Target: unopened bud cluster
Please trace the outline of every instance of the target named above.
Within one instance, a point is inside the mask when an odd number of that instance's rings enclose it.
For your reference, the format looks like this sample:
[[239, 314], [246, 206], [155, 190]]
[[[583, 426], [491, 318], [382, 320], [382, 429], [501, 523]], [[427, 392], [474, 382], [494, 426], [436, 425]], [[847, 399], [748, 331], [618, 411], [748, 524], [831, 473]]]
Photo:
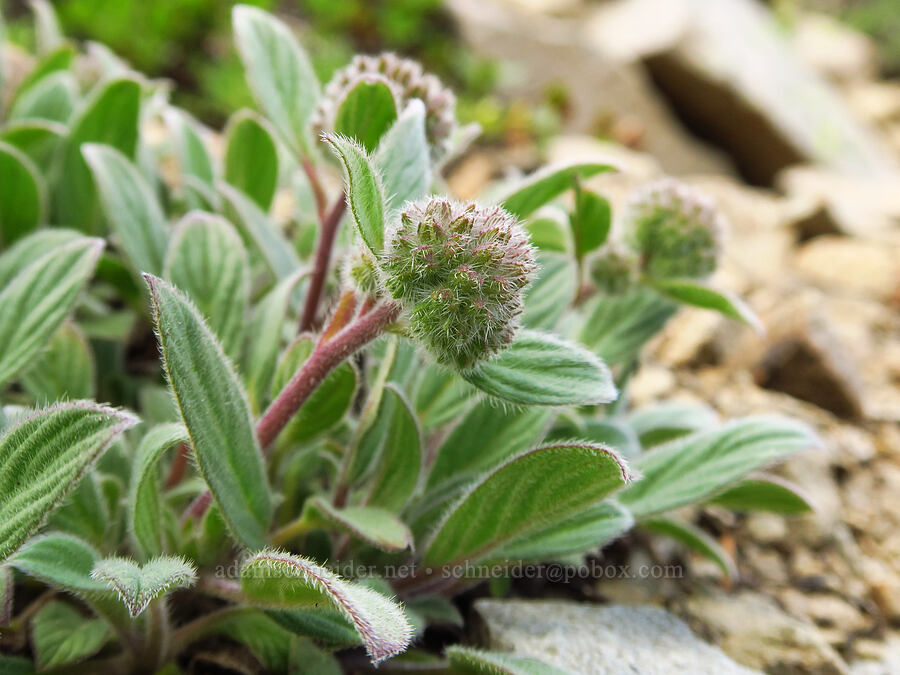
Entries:
[[374, 56], [358, 55], [345, 67], [337, 72], [326, 87], [313, 123], [320, 132], [333, 130], [335, 116], [338, 108], [347, 95], [359, 82], [379, 80], [384, 82], [391, 90], [398, 104], [398, 110], [402, 110], [411, 99], [421, 99], [426, 108], [425, 127], [433, 161], [438, 162], [448, 153], [452, 135], [457, 125], [455, 113], [456, 99], [452, 91], [444, 87], [438, 78], [431, 74], [425, 73], [418, 62], [389, 53]]
[[607, 244], [590, 260], [589, 267], [590, 276], [599, 291], [609, 295], [623, 294], [636, 282], [637, 256], [627, 249]]
[[407, 309], [409, 331], [412, 337], [420, 341], [439, 362], [463, 370], [470, 369], [508, 345], [513, 339], [523, 307], [523, 294], [536, 269], [534, 254], [527, 235], [516, 219], [501, 208], [459, 203], [446, 198], [436, 197], [406, 205], [380, 265], [386, 290]]

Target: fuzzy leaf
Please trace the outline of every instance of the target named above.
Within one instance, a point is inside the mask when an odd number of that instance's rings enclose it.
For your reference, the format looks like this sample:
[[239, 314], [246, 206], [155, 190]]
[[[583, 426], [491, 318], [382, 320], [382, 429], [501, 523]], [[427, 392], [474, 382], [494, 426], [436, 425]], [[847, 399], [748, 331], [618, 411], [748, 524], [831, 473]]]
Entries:
[[753, 310], [737, 296], [724, 290], [717, 290], [704, 283], [688, 279], [666, 279], [653, 281], [653, 285], [665, 295], [681, 303], [716, 311], [729, 318], [740, 321], [752, 327], [758, 332], [763, 332], [763, 327], [759, 318]]
[[252, 610], [245, 613], [234, 615], [215, 625], [214, 632], [224, 635], [248, 648], [268, 672], [289, 672], [287, 668], [292, 637], [291, 633], [261, 611]]
[[88, 402], [61, 403], [35, 412], [7, 429], [0, 438], [0, 562], [18, 549], [76, 484], [93, 462], [105, 451], [116, 436], [136, 423], [137, 419], [126, 413]]
[[15, 98], [24, 94], [33, 86], [37, 84], [46, 77], [59, 72], [68, 71], [76, 54], [74, 47], [68, 44], [61, 44], [42, 56], [23, 79], [16, 90]]
[[315, 607], [322, 604], [336, 608], [352, 622], [360, 636], [373, 664], [406, 650], [411, 638], [411, 629], [400, 606], [388, 598], [368, 588], [344, 580], [307, 559], [278, 552], [262, 551], [249, 559], [242, 568], [241, 577], [242, 590], [249, 599], [275, 607], [292, 608]]
[[277, 185], [279, 164], [276, 144], [265, 122], [252, 112], [244, 110], [237, 113], [230, 119], [226, 132], [225, 142], [224, 173], [225, 180], [251, 198], [264, 211], [268, 211], [273, 199]]
[[10, 120], [27, 121], [43, 121], [66, 124], [71, 117], [75, 108], [78, 97], [78, 84], [73, 74], [68, 72], [61, 71], [51, 73], [47, 75], [16, 97], [9, 114]]
[[0, 185], [4, 186], [0, 194], [0, 243], [6, 246], [30, 232], [43, 222], [45, 211], [46, 190], [40, 172], [29, 157], [13, 146], [0, 141]]
[[33, 360], [31, 367], [22, 373], [19, 378], [24, 389], [41, 403], [63, 400], [88, 399], [93, 398], [95, 371], [92, 352], [85, 338], [73, 323], [64, 323], [51, 340], [48, 347]]
[[41, 169], [48, 167], [53, 154], [66, 132], [66, 128], [62, 125], [51, 121], [35, 119], [27, 119], [23, 120], [10, 122], [0, 129], [0, 141], [18, 149], [26, 155]]
[[672, 441], [640, 457], [636, 463], [644, 478], [620, 494], [619, 499], [638, 519], [668, 511], [687, 504], [704, 501], [715, 495], [750, 473], [799, 451], [817, 446], [820, 442], [809, 429], [799, 423], [775, 417], [751, 417], [731, 422], [717, 429], [694, 434]]
[[140, 83], [131, 79], [116, 79], [108, 82], [89, 100], [70, 126], [70, 131], [61, 151], [57, 168], [58, 185], [55, 191], [54, 214], [55, 222], [60, 222], [90, 233], [99, 231], [99, 204], [91, 173], [81, 152], [81, 146], [85, 143], [105, 143], [118, 150], [129, 159], [133, 159], [137, 145], [141, 90]]
[[189, 433], [199, 469], [210, 488], [232, 533], [240, 543], [249, 548], [261, 548], [272, 514], [269, 488], [245, 393], [236, 374], [218, 342], [197, 311], [181, 293], [160, 279], [145, 274], [150, 293], [163, 364], [182, 419]]
[[549, 665], [537, 659], [508, 653], [487, 651], [458, 645], [454, 645], [446, 648], [446, 654], [454, 671], [461, 674], [482, 675], [573, 675], [569, 671]]
[[577, 178], [587, 178], [602, 172], [617, 170], [612, 165], [598, 163], [577, 163], [573, 164], [549, 166], [530, 175], [499, 200], [507, 211], [522, 219], [567, 190], [573, 188], [573, 181]]
[[144, 611], [151, 601], [179, 588], [189, 588], [196, 580], [196, 571], [193, 565], [181, 558], [163, 556], [155, 558], [141, 566], [130, 560], [116, 557], [103, 559], [96, 564], [91, 573], [93, 579], [106, 583], [109, 588], [115, 591], [133, 618], [138, 616]]
[[257, 102], [291, 149], [307, 151], [310, 146], [307, 124], [319, 98], [320, 86], [308, 57], [288, 27], [273, 16], [257, 8], [239, 4], [233, 10], [232, 16], [236, 45], [244, 66], [247, 83]]
[[84, 241], [83, 235], [77, 231], [61, 228], [43, 228], [18, 241], [0, 254], [0, 293], [9, 284], [16, 275], [49, 251], [76, 240]]
[[522, 318], [523, 325], [536, 330], [553, 330], [569, 307], [577, 291], [576, 284], [578, 276], [574, 261], [568, 256], [549, 253], [543, 253], [538, 256], [540, 270], [537, 278], [527, 290], [524, 312]]
[[39, 664], [42, 669], [78, 662], [95, 654], [110, 638], [109, 626], [101, 619], [86, 620], [84, 616], [68, 604], [60, 601], [52, 601], [43, 607], [33, 618], [31, 631], [34, 650]]
[[345, 176], [345, 189], [350, 210], [360, 236], [367, 247], [376, 256], [380, 254], [384, 246], [384, 226], [385, 202], [380, 179], [364, 149], [351, 139], [335, 135], [325, 135], [324, 138], [343, 165]]
[[100, 555], [93, 547], [76, 537], [57, 533], [44, 536], [35, 537], [19, 550], [9, 561], [10, 566], [53, 587], [69, 591], [83, 598], [106, 593], [106, 585], [91, 578], [90, 574]]
[[386, 211], [400, 208], [406, 201], [418, 199], [427, 193], [431, 183], [430, 154], [425, 128], [425, 107], [421, 100], [413, 99], [395, 122], [382, 138], [374, 158], [375, 165], [382, 177]]
[[609, 449], [599, 445], [573, 443], [543, 447], [525, 452], [509, 460], [476, 483], [447, 514], [433, 536], [425, 552], [424, 564], [435, 567], [466, 561], [486, 563], [497, 559], [503, 549], [527, 542], [531, 535], [545, 531], [553, 525], [564, 522], [599, 502], [610, 493], [626, 484], [631, 479], [627, 466]]
[[476, 369], [463, 374], [464, 378], [484, 392], [502, 400], [521, 405], [591, 405], [609, 403], [616, 399], [617, 391], [610, 372], [604, 363], [582, 347], [552, 336], [529, 330], [522, 330], [509, 348]]
[[30, 5], [35, 19], [35, 38], [38, 54], [45, 54], [55, 49], [63, 42], [64, 38], [54, 9], [48, 0], [30, 0]]
[[82, 146], [82, 153], [92, 172], [106, 219], [115, 233], [128, 260], [135, 271], [158, 274], [162, 271], [168, 236], [167, 221], [155, 194], [136, 166], [120, 152], [110, 146], [90, 143]]
[[727, 578], [734, 580], [737, 576], [737, 569], [732, 558], [709, 534], [690, 523], [665, 517], [655, 517], [641, 523], [642, 528], [653, 533], [667, 536], [681, 543], [693, 551], [715, 563]]
[[634, 412], [628, 418], [628, 424], [638, 436], [641, 445], [645, 450], [655, 446], [695, 432], [707, 430], [719, 425], [719, 416], [712, 408], [702, 405], [691, 405], [676, 403], [669, 403], [645, 407]]
[[422, 371], [416, 396], [416, 411], [424, 429], [429, 430], [442, 426], [456, 419], [477, 400], [478, 390], [461, 378], [457, 373], [435, 364], [430, 364]]
[[145, 559], [163, 553], [163, 516], [160, 502], [157, 466], [164, 452], [180, 443], [186, 443], [190, 440], [186, 428], [181, 424], [169, 423], [156, 426], [147, 432], [137, 449], [128, 502], [130, 526], [137, 548]]
[[249, 300], [250, 273], [247, 255], [240, 238], [232, 226], [221, 217], [198, 211], [187, 213], [175, 228], [165, 262], [165, 277], [190, 297], [222, 344], [226, 354], [234, 360], [240, 355], [243, 342], [245, 314]]
[[609, 201], [599, 194], [586, 190], [576, 183], [575, 194], [575, 209], [570, 219], [576, 257], [580, 258], [603, 245], [606, 241], [610, 232], [612, 213]]
[[407, 526], [391, 513], [381, 508], [366, 506], [354, 506], [338, 509], [325, 499], [317, 496], [305, 501], [302, 519], [312, 527], [324, 529], [333, 528], [347, 533], [383, 551], [401, 551], [410, 548], [412, 544], [412, 536]]
[[357, 141], [368, 154], [375, 151], [382, 137], [398, 118], [397, 102], [390, 88], [385, 81], [374, 79], [370, 81], [360, 80], [339, 103], [335, 117], [334, 130], [337, 133]]
[[199, 124], [183, 111], [177, 108], [169, 107], [163, 113], [165, 122], [173, 136], [182, 174], [198, 179], [207, 185], [212, 186], [215, 177], [212, 159], [199, 130]]
[[775, 476], [761, 476], [743, 481], [712, 499], [709, 503], [737, 511], [763, 511], [789, 515], [808, 513], [814, 510], [811, 500], [805, 495], [800, 487], [788, 481]]

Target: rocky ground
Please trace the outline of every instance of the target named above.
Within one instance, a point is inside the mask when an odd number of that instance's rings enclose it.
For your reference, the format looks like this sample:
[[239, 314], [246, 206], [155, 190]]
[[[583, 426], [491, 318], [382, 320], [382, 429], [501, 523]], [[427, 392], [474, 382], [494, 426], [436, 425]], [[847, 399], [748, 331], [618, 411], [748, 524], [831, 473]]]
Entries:
[[[668, 172], [714, 195], [732, 223], [725, 264], [716, 282], [742, 295], [761, 316], [767, 332], [762, 336], [702, 311], [683, 311], [651, 347], [631, 391], [636, 404], [674, 400], [707, 401], [724, 417], [776, 410], [816, 425], [826, 449], [797, 457], [779, 470], [807, 492], [817, 510], [804, 518], [757, 514], [745, 517], [707, 508], [692, 516], [737, 557], [740, 580], [726, 587], [709, 565], [659, 541], [633, 547], [633, 561], [686, 564], [687, 578], [675, 580], [603, 579], [586, 593], [610, 604], [574, 605], [566, 601], [478, 600], [474, 607], [485, 640], [496, 648], [517, 650], [584, 673], [653, 672], [900, 673], [900, 168], [900, 83], [879, 81], [872, 45], [822, 15], [801, 15], [791, 31], [782, 30], [753, 0], [719, 0], [703, 3], [687, 0], [450, 0], [473, 49], [520, 64], [530, 75], [509, 91], [516, 96], [537, 96], [550, 84], [565, 82], [572, 97], [567, 134], [552, 141], [544, 153], [549, 161], [614, 155], [624, 167], [622, 174], [599, 178], [596, 187], [617, 200], [637, 183]], [[473, 153], [457, 168], [449, 182], [458, 193], [472, 194], [510, 160], [526, 167], [538, 160], [533, 148]]]

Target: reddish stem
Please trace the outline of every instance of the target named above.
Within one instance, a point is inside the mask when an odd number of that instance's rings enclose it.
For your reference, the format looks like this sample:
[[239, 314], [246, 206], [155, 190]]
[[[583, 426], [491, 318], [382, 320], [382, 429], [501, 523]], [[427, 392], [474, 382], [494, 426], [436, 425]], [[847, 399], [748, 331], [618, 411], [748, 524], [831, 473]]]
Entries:
[[178, 447], [177, 453], [170, 468], [170, 471], [165, 483], [165, 489], [170, 489], [180, 483], [186, 472], [188, 457], [190, 450], [187, 443], [181, 443]]
[[198, 496], [190, 505], [182, 518], [182, 528], [186, 522], [192, 518], [199, 520], [211, 504], [212, 498], [211, 492], [207, 491]]
[[321, 220], [321, 229], [316, 251], [314, 266], [306, 298], [300, 325], [300, 332], [305, 332], [313, 329], [325, 281], [328, 271], [335, 239], [341, 221], [346, 209], [346, 201], [342, 194], [332, 206], [330, 211]]
[[357, 305], [358, 299], [356, 294], [352, 289], [344, 292], [341, 297], [339, 303], [332, 316], [332, 318], [320, 337], [319, 342], [320, 344], [328, 341], [341, 330], [348, 325], [353, 318]]
[[309, 159], [304, 157], [301, 161], [301, 165], [309, 181], [313, 194], [320, 222], [324, 221], [327, 204], [327, 200], [324, 189], [319, 178], [318, 173], [315, 167]]

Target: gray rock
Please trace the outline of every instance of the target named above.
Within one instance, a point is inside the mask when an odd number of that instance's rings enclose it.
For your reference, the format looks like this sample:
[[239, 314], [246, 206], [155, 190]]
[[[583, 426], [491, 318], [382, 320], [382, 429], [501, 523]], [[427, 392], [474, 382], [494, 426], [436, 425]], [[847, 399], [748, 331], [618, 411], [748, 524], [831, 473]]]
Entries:
[[697, 638], [681, 620], [662, 609], [647, 607], [608, 606], [550, 601], [494, 600], [485, 599], [475, 602], [475, 610], [483, 619], [488, 647], [540, 659], [547, 663], [582, 674], [623, 675], [627, 674], [656, 675], [680, 674], [688, 672], [698, 675], [748, 675], [757, 672], [737, 664], [715, 647]]

